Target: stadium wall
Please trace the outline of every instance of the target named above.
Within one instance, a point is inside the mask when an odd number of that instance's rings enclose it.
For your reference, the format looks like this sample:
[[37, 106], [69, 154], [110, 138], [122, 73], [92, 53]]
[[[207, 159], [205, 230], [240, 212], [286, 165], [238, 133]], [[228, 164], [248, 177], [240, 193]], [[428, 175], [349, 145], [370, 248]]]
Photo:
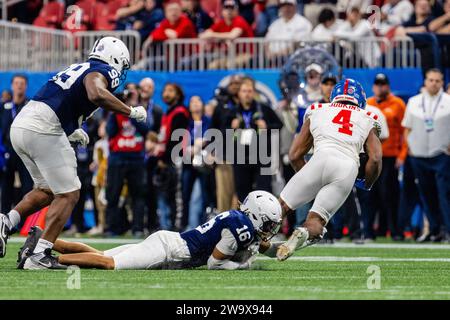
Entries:
[[[156, 83], [155, 102], [162, 105], [161, 96], [162, 85], [167, 82], [175, 82], [179, 84], [184, 88], [187, 99], [194, 95], [199, 95], [206, 101], [212, 97], [215, 89], [222, 80], [234, 72], [230, 71], [177, 72], [179, 73], [160, 72], [138, 71], [129, 71], [127, 78], [127, 82], [138, 82], [144, 77], [150, 77], [154, 79]], [[354, 78], [360, 81], [366, 90], [368, 96], [372, 96], [372, 85], [375, 75], [380, 72], [385, 73], [390, 79], [392, 89], [394, 94], [400, 96], [406, 100], [417, 93], [422, 85], [423, 81], [423, 77], [421, 69], [410, 68], [406, 69], [343, 69], [344, 76]], [[239, 71], [255, 78], [261, 85], [266, 94], [279, 100], [280, 94], [278, 87], [278, 82], [280, 75], [279, 71], [267, 70], [253, 71]], [[27, 95], [31, 98], [39, 89], [54, 73], [20, 73], [27, 76], [29, 80]], [[0, 72], [0, 90], [9, 89], [12, 76], [18, 72]]]

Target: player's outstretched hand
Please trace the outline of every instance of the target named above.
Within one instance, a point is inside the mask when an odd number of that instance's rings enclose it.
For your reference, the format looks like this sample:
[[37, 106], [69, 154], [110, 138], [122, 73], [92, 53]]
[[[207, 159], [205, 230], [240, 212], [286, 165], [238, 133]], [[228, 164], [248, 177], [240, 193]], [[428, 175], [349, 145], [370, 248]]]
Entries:
[[131, 112], [129, 117], [133, 119], [135, 119], [139, 122], [145, 122], [147, 119], [147, 113], [146, 109], [142, 106], [137, 106], [139, 107], [131, 107]]
[[70, 142], [77, 143], [81, 145], [82, 147], [86, 147], [89, 143], [90, 139], [89, 140], [89, 136], [83, 129], [79, 128], [80, 129], [75, 130], [68, 138]]

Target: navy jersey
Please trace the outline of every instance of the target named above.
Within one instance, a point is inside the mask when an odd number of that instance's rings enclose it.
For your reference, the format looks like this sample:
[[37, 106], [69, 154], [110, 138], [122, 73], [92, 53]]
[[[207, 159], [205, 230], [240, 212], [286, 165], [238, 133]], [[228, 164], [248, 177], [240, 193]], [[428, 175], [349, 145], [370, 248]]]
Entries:
[[33, 100], [45, 103], [55, 112], [65, 133], [69, 135], [74, 131], [80, 127], [82, 122], [92, 114], [98, 107], [88, 99], [86, 90], [83, 83], [85, 77], [90, 73], [95, 72], [99, 72], [107, 79], [109, 92], [113, 92], [120, 85], [120, 75], [116, 70], [107, 64], [98, 60], [91, 59], [86, 62], [78, 64], [74, 64], [57, 74], [46, 83], [33, 98]]
[[191, 256], [191, 266], [196, 267], [207, 264], [208, 259], [212, 253], [216, 245], [221, 239], [221, 234], [223, 229], [228, 229], [232, 233], [238, 244], [238, 251], [246, 248], [254, 241], [256, 232], [251, 221], [244, 213], [234, 210], [224, 212], [195, 229], [181, 233], [181, 237], [185, 240], [189, 249]]

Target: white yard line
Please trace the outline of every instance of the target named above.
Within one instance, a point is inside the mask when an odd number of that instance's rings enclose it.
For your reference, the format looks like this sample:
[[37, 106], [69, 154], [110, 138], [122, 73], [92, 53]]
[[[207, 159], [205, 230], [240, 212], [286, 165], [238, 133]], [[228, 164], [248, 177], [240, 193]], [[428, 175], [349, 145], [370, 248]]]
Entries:
[[365, 244], [343, 243], [336, 243], [334, 244], [329, 244], [319, 245], [322, 247], [350, 248], [366, 248], [389, 249], [422, 249], [443, 250], [450, 250], [450, 244], [417, 244], [395, 243], [371, 243]]
[[[446, 262], [450, 263], [450, 258], [392, 258], [370, 257], [352, 257], [330, 256], [295, 256], [288, 259], [289, 260], [296, 261], [319, 262]], [[271, 260], [271, 258], [263, 256], [261, 256], [256, 259], [259, 260]]]

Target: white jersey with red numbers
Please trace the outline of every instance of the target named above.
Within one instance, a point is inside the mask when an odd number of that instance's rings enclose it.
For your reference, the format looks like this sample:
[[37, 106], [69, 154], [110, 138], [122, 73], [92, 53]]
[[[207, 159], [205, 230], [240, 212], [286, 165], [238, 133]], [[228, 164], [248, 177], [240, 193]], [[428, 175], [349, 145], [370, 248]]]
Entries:
[[355, 160], [359, 165], [359, 155], [372, 128], [379, 130], [378, 117], [376, 114], [363, 110], [356, 106], [339, 103], [331, 103], [323, 104], [317, 103], [310, 106], [307, 110], [305, 116], [305, 121], [310, 118], [310, 131], [314, 140], [314, 153], [325, 149], [333, 149], [341, 152]]
[[314, 153], [311, 159], [291, 178], [279, 195], [289, 208], [293, 210], [313, 200], [313, 205], [310, 211], [317, 213], [327, 223], [345, 201], [351, 192], [358, 174], [359, 160], [359, 155], [372, 128], [379, 128], [376, 115], [355, 106], [336, 103], [329, 104], [313, 104], [306, 110], [305, 119], [310, 119], [310, 131], [314, 140]]

